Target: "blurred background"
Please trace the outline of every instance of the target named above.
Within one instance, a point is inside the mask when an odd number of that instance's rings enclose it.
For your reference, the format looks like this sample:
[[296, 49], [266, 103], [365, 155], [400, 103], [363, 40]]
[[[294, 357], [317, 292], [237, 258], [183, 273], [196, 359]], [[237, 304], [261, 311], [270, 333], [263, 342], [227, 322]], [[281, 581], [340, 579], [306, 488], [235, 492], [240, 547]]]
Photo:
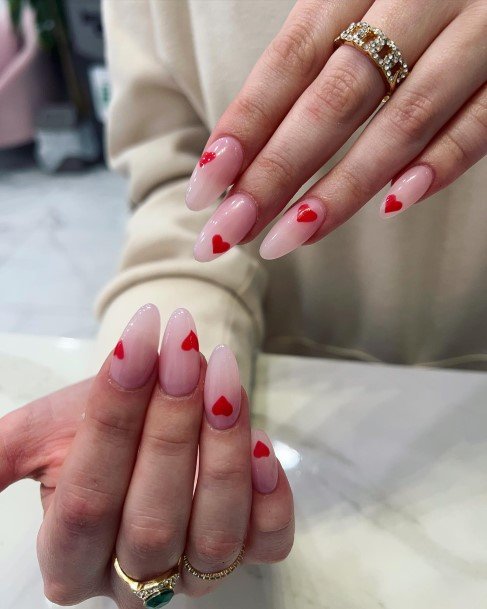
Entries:
[[12, 332], [79, 337], [92, 337], [97, 330], [93, 307], [97, 293], [116, 270], [127, 213], [125, 186], [122, 179], [105, 168], [103, 133], [110, 93], [110, 84], [104, 60], [103, 33], [99, 0], [0, 0], [0, 332]]

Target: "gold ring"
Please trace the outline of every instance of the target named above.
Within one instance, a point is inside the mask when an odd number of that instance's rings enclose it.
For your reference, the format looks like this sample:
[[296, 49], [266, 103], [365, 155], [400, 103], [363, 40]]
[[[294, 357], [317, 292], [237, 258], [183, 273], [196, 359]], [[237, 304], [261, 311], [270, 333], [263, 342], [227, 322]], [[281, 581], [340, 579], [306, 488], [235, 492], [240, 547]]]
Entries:
[[395, 43], [384, 35], [383, 31], [363, 21], [356, 23], [352, 23], [334, 40], [335, 49], [343, 44], [355, 47], [371, 59], [379, 70], [388, 89], [386, 96], [381, 101], [386, 102], [397, 87], [407, 76], [409, 72], [408, 67]]
[[133, 593], [144, 602], [144, 606], [150, 609], [159, 609], [168, 604], [174, 595], [174, 587], [180, 576], [180, 570], [181, 558], [178, 564], [157, 578], [141, 582], [133, 579], [126, 574], [121, 567], [117, 558], [114, 556], [114, 569], [117, 574], [130, 588]]
[[196, 569], [191, 565], [186, 555], [182, 556], [183, 563], [188, 572], [197, 577], [203, 580], [218, 580], [223, 578], [227, 576], [233, 572], [238, 566], [242, 562], [245, 550], [245, 547], [243, 546], [238, 556], [234, 562], [228, 567], [220, 571], [216, 572], [203, 572]]

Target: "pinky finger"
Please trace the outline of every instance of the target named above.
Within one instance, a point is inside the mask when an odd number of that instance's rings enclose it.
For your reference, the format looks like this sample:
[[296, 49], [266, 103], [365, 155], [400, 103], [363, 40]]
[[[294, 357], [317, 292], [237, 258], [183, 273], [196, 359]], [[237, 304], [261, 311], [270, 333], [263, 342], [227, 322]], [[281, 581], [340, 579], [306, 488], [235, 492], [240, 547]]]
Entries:
[[383, 200], [380, 210], [381, 217], [392, 217], [404, 211], [416, 203], [429, 197], [447, 187], [483, 157], [487, 152], [487, 85], [484, 85], [460, 110], [445, 126], [415, 160], [395, 180]]
[[291, 550], [294, 539], [294, 513], [292, 492], [284, 470], [275, 456], [272, 445], [267, 435], [262, 430], [252, 430], [252, 466], [253, 494], [252, 511], [246, 545], [245, 563], [268, 563], [277, 562], [285, 559]]

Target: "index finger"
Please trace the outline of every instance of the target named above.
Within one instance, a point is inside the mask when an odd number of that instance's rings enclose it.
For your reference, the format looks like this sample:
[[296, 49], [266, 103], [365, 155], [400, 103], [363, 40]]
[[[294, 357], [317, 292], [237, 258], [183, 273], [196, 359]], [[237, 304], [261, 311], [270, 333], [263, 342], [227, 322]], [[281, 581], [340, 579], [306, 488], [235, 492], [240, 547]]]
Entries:
[[39, 535], [39, 557], [45, 583], [46, 597], [59, 604], [71, 604], [82, 600], [95, 593], [112, 555], [126, 493], [130, 480], [138, 448], [147, 406], [155, 383], [160, 328], [159, 313], [155, 306], [147, 305], [138, 311], [129, 323], [112, 353], [107, 359], [93, 382], [84, 417], [63, 467], [59, 481]]
[[[277, 35], [260, 57], [240, 91], [224, 113], [213, 130], [203, 154], [191, 177], [186, 197], [187, 206], [193, 210], [201, 210], [212, 204], [234, 182], [236, 177], [247, 168], [269, 139], [302, 93], [315, 79], [333, 52], [333, 41], [337, 34], [353, 20], [362, 16], [372, 4], [372, 0], [357, 0], [353, 2], [343, 2], [332, 0], [298, 0]], [[259, 8], [264, 10], [265, 3], [260, 3]]]

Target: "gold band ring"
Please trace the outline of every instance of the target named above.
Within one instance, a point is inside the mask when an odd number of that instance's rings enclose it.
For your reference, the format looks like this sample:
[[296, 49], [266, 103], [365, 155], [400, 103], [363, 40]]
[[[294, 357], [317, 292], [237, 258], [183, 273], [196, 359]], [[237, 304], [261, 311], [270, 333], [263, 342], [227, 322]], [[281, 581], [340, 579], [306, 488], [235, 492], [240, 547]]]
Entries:
[[351, 23], [334, 41], [335, 48], [345, 44], [356, 48], [370, 58], [378, 69], [389, 90], [382, 101], [387, 101], [397, 87], [407, 76], [409, 72], [408, 67], [395, 43], [391, 40], [378, 28], [372, 26], [362, 21], [357, 23]]
[[138, 581], [130, 577], [124, 572], [119, 563], [118, 559], [114, 556], [114, 569], [117, 574], [130, 588], [133, 593], [144, 602], [144, 606], [150, 609], [159, 609], [168, 603], [174, 595], [174, 587], [180, 576], [180, 570], [181, 558], [178, 564], [157, 578], [145, 581]]
[[194, 568], [190, 563], [186, 555], [183, 555], [182, 559], [184, 566], [188, 572], [197, 577], [203, 580], [218, 580], [223, 578], [227, 576], [233, 572], [238, 566], [242, 562], [245, 550], [245, 547], [243, 546], [238, 556], [234, 562], [228, 567], [220, 571], [216, 572], [202, 572]]

